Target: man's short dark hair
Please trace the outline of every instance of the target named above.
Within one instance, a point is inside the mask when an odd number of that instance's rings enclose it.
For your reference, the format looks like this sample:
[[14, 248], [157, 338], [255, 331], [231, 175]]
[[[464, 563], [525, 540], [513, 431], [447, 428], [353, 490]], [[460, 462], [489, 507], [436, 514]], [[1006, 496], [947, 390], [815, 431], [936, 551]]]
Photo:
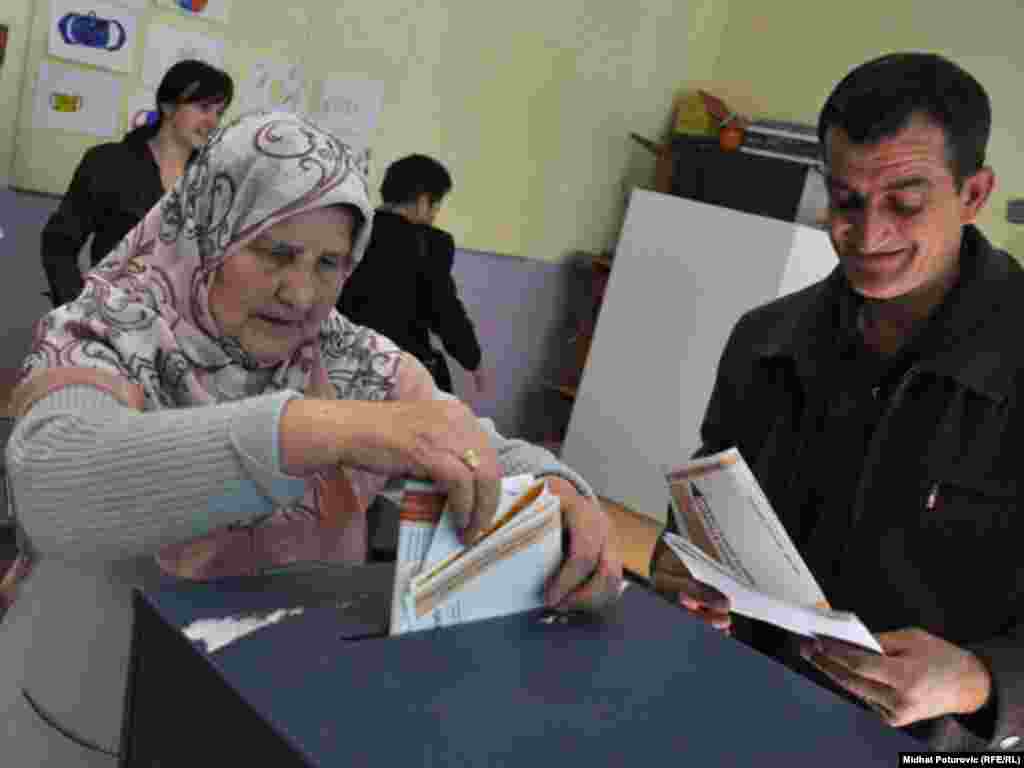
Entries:
[[978, 81], [959, 66], [935, 53], [901, 52], [882, 56], [859, 66], [846, 75], [833, 90], [819, 115], [818, 134], [823, 149], [829, 128], [840, 127], [854, 143], [871, 145], [896, 134], [906, 127], [914, 116], [923, 115], [943, 129], [945, 135], [947, 160], [957, 186], [984, 166], [986, 149], [991, 127], [991, 108], [988, 96]]
[[422, 194], [427, 194], [432, 204], [437, 204], [448, 194], [452, 187], [452, 179], [445, 166], [431, 157], [419, 154], [414, 154], [402, 158], [391, 164], [386, 171], [380, 189], [382, 198], [385, 203], [397, 205], [416, 202]]

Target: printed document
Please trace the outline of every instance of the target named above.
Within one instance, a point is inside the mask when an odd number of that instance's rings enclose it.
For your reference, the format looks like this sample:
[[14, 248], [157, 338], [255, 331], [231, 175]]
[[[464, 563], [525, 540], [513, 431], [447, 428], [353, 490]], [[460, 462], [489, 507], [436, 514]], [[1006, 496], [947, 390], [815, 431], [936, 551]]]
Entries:
[[527, 475], [503, 478], [500, 500], [494, 520], [469, 547], [462, 544], [448, 510], [445, 493], [429, 483], [409, 481], [402, 492], [395, 583], [392, 601], [390, 633], [394, 635], [505, 615], [542, 607], [544, 587], [562, 560], [560, 499], [549, 490], [547, 483]]
[[881, 647], [855, 614], [832, 610], [823, 593], [738, 450], [732, 449], [691, 462], [666, 472], [674, 518], [681, 535], [665, 534], [666, 543], [696, 579], [711, 585], [730, 598], [733, 612], [764, 621], [806, 637], [827, 636], [881, 653]]

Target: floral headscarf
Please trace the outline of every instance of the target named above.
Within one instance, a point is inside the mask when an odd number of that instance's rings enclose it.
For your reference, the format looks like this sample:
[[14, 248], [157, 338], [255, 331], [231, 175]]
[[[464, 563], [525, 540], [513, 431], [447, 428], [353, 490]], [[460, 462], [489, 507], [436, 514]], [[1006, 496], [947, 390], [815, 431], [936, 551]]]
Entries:
[[[241, 117], [217, 131], [172, 190], [86, 278], [84, 291], [76, 300], [49, 313], [39, 323], [14, 404], [19, 414], [50, 391], [72, 383], [88, 383], [109, 391], [126, 404], [144, 410], [206, 405], [287, 388], [318, 397], [379, 400], [422, 395], [430, 388], [420, 368], [383, 337], [349, 322], [330, 306], [317, 308], [289, 359], [269, 360], [251, 358], [234, 339], [222, 336], [209, 308], [209, 287], [213, 277], [231, 255], [268, 228], [296, 214], [331, 205], [355, 206], [365, 219], [353, 244], [352, 266], [359, 262], [369, 241], [373, 212], [368, 199], [366, 180], [346, 145], [305, 119], [288, 113], [255, 113]], [[339, 470], [312, 478], [303, 501], [254, 525], [231, 526], [159, 553], [161, 565], [170, 572], [195, 579], [249, 572], [264, 566], [301, 559], [360, 560], [365, 552], [365, 507], [385, 480], [360, 471]]]

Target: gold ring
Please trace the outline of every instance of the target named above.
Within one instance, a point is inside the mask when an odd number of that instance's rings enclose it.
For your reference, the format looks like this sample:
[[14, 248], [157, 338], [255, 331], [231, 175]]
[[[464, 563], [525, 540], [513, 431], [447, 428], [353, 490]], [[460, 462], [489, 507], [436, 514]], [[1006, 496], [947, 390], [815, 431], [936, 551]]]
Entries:
[[480, 465], [480, 459], [477, 453], [474, 449], [470, 448], [465, 450], [461, 456], [462, 461], [465, 463], [470, 470], [476, 470]]

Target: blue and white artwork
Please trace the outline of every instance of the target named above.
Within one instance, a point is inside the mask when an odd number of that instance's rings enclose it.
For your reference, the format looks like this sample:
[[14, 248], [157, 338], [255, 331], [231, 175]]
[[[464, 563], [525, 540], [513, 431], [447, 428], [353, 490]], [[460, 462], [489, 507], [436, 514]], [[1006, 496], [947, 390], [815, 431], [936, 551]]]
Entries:
[[120, 72], [133, 71], [135, 53], [137, 46], [137, 15], [124, 7], [92, 2], [92, 0], [52, 0], [48, 51], [51, 56], [65, 60]]

